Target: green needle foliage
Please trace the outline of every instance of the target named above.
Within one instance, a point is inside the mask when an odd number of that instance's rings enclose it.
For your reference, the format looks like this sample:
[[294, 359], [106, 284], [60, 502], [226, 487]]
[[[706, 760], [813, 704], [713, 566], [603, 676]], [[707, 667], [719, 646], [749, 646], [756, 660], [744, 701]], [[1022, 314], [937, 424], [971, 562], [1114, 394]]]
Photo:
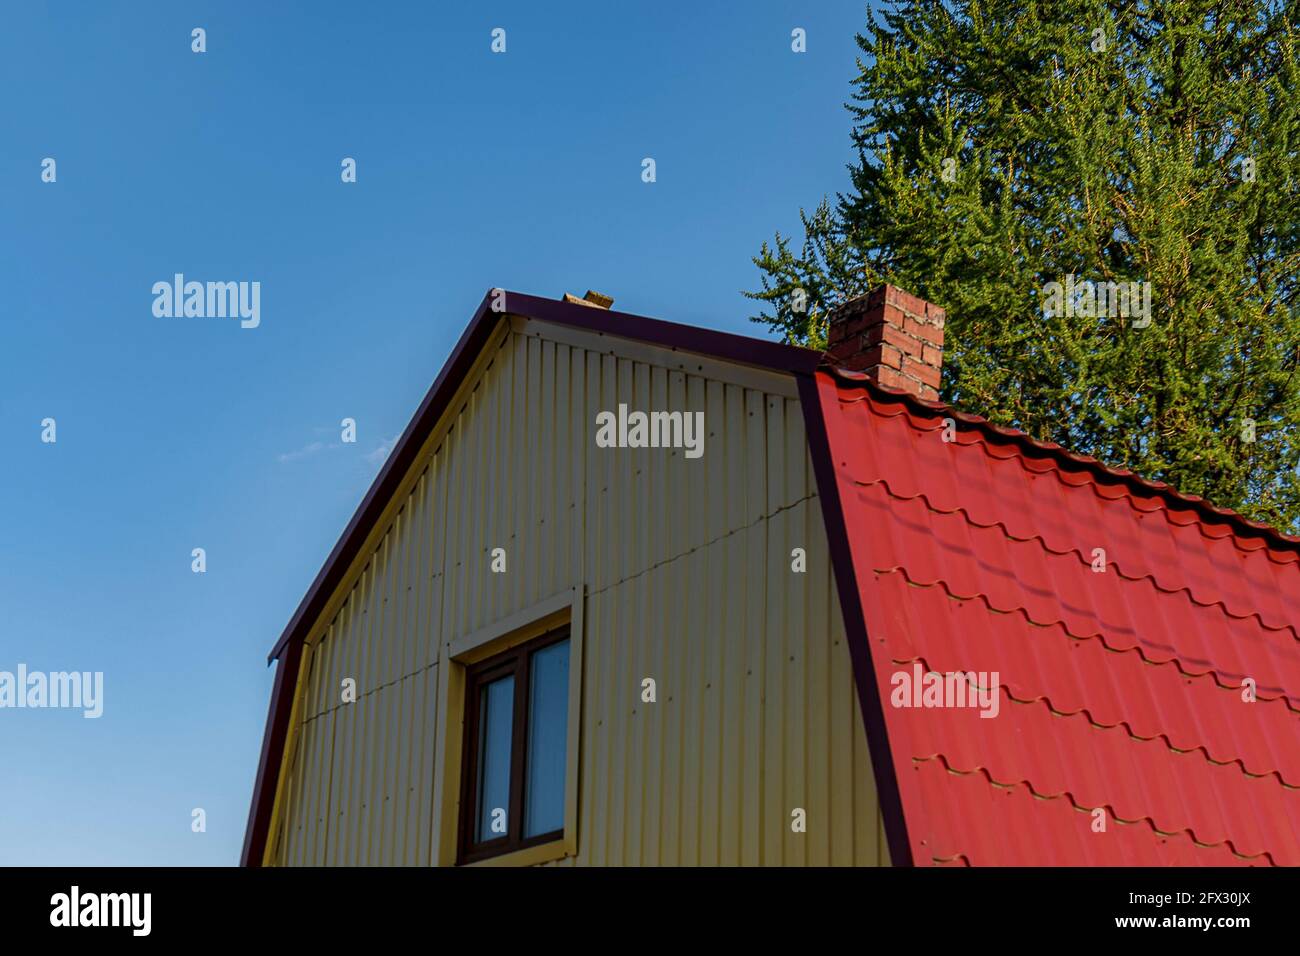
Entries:
[[[948, 309], [943, 398], [955, 405], [1294, 532], [1300, 531], [1300, 306], [1296, 274], [1300, 259], [1300, 0], [1151, 0], [1126, 4], [1086, 0], [905, 0], [868, 19], [850, 109], [858, 161], [849, 167], [851, 188], [801, 216], [805, 237], [798, 250], [780, 233], [753, 260], [761, 270], [763, 313], [754, 317], [795, 343], [823, 346], [829, 309], [886, 281]], [[1150, 283], [1150, 322], [1102, 311], [1096, 318], [1050, 304], [1050, 284], [1073, 282]]]

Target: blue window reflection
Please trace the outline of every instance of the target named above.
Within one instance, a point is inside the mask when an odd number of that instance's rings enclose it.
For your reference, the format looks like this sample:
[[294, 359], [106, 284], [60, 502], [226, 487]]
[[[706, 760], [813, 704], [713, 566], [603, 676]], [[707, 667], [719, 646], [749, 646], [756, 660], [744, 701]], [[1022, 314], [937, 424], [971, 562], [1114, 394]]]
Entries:
[[569, 641], [565, 640], [535, 651], [530, 662], [529, 701], [525, 792], [524, 838], [530, 837], [563, 829], [564, 822], [564, 791], [566, 766], [569, 654]]
[[[479, 715], [480, 741], [478, 759], [480, 771], [478, 784], [479, 806], [476, 840], [480, 842], [504, 837], [508, 830], [508, 820], [514, 687], [514, 676], [507, 676], [481, 687], [479, 697]], [[494, 816], [497, 824], [493, 829]]]

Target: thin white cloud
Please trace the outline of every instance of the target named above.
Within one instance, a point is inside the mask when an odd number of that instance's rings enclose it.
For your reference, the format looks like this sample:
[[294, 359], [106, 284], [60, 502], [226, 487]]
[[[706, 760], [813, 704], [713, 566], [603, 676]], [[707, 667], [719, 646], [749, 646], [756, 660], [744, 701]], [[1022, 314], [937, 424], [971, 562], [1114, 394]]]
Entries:
[[398, 435], [381, 442], [379, 446], [365, 456], [367, 461], [374, 465], [381, 465], [387, 458], [395, 446]]
[[323, 442], [316, 441], [296, 450], [279, 454], [278, 461], [283, 464], [305, 459], [325, 450], [326, 446]]

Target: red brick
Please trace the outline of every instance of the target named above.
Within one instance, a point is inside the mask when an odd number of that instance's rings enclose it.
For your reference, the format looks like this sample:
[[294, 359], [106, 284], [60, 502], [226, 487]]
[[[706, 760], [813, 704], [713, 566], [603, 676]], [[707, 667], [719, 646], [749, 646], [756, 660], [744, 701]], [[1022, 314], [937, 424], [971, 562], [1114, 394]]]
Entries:
[[925, 343], [922, 353], [919, 357], [926, 365], [936, 368], [941, 368], [943, 354], [942, 349]]
[[899, 328], [888, 324], [876, 324], [867, 329], [862, 338], [864, 347], [872, 347], [882, 343], [886, 343], [918, 358], [922, 357], [923, 342], [915, 337], [908, 335]]
[[850, 317], [845, 321], [833, 324], [842, 327], [847, 335], [857, 335], [867, 333], [881, 325], [883, 321], [878, 313], [869, 313]]
[[905, 323], [905, 331], [934, 345], [942, 346], [944, 339], [943, 329], [931, 324], [919, 322], [912, 318], [908, 317]]
[[887, 386], [906, 390], [915, 393], [919, 384], [905, 379], [897, 371], [881, 367], [872, 373], [878, 382]]
[[827, 355], [838, 364], [846, 368], [855, 368], [852, 362], [852, 358], [860, 353], [860, 343], [856, 340], [846, 340], [829, 347], [826, 351]]
[[923, 383], [937, 389], [941, 382], [941, 374], [939, 369], [914, 360], [910, 358], [905, 358], [901, 370], [904, 374], [914, 377]]
[[896, 369], [901, 369], [903, 364], [903, 354], [899, 349], [887, 344], [881, 344], [869, 349], [864, 352], [867, 365], [883, 365]]
[[925, 317], [928, 303], [924, 300], [892, 285], [885, 285], [885, 301], [887, 305], [891, 305], [908, 314], [920, 317]]

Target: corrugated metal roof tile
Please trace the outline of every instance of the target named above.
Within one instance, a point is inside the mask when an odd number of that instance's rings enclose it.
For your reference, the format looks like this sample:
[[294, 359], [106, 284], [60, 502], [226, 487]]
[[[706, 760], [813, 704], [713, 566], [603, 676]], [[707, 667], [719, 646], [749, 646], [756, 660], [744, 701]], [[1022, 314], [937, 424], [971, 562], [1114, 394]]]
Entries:
[[[934, 404], [903, 398], [855, 376], [821, 370], [817, 387], [913, 859], [938, 865], [1216, 865], [1300, 863], [1300, 558], [1290, 538], [1166, 487]], [[895, 707], [890, 704], [893, 674], [919, 664], [925, 671], [999, 673], [997, 717], [981, 717], [977, 707]], [[1241, 681], [1249, 676], [1257, 685], [1257, 701], [1244, 701]], [[947, 417], [962, 422], [953, 441], [942, 439]], [[1094, 833], [1094, 808], [1106, 808], [1106, 830]], [[1105, 550], [1106, 571], [1093, 570], [1098, 547]]]

